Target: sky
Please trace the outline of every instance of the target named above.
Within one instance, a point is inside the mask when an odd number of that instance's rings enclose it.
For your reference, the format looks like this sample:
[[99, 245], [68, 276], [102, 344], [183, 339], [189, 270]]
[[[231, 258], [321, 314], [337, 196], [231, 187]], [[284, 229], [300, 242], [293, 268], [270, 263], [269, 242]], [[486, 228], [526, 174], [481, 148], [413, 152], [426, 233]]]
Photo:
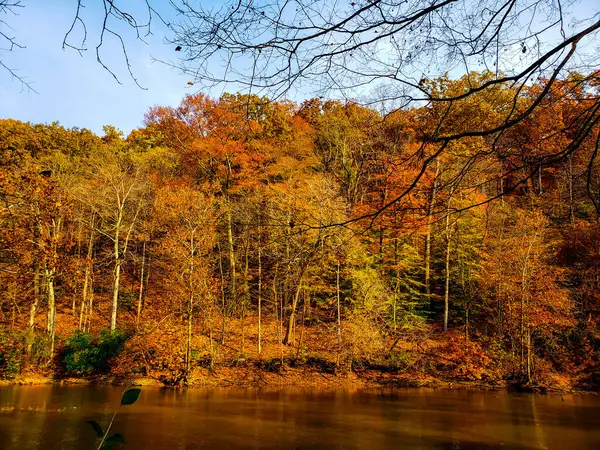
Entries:
[[[153, 29], [155, 34], [146, 38], [147, 45], [137, 40], [131, 29], [122, 29], [134, 75], [146, 90], [140, 89], [127, 73], [127, 67], [116, 41], [112, 38], [102, 50], [102, 57], [106, 65], [117, 74], [122, 84], [118, 84], [109, 72], [103, 69], [96, 60], [95, 51], [99, 36], [101, 11], [92, 9], [101, 6], [101, 1], [87, 2], [83, 14], [88, 30], [87, 50], [82, 57], [76, 50], [62, 48], [63, 39], [71, 24], [76, 10], [76, 2], [59, 0], [23, 0], [18, 15], [4, 18], [12, 28], [9, 32], [23, 48], [0, 54], [2, 62], [26, 79], [37, 93], [24, 88], [4, 70], [0, 70], [0, 118], [10, 118], [37, 123], [50, 123], [57, 120], [65, 127], [87, 128], [102, 136], [102, 126], [112, 124], [126, 133], [141, 126], [144, 114], [151, 105], [177, 105], [186, 93], [195, 92], [194, 88], [187, 85], [188, 79], [162, 63], [153, 62], [153, 58], [161, 60], [174, 60], [174, 47], [164, 44], [164, 31], [157, 22]], [[129, 0], [123, 4], [133, 5], [131, 11], [144, 18], [143, 1]], [[81, 32], [81, 28], [75, 30], [72, 43], [80, 42]]]
[[[121, 85], [96, 61], [95, 48], [99, 41], [103, 13], [101, 0], [87, 0], [82, 15], [88, 30], [87, 50], [82, 56], [73, 49], [62, 50], [63, 38], [71, 25], [77, 4], [76, 0], [21, 0], [22, 6], [14, 16], [0, 16], [13, 30], [8, 29], [0, 23], [0, 30], [14, 37], [17, 42], [27, 48], [2, 51], [0, 41], [0, 60], [28, 81], [36, 92], [23, 88], [18, 80], [12, 79], [8, 72], [0, 68], [0, 118], [11, 118], [34, 123], [50, 123], [56, 121], [66, 127], [87, 128], [102, 136], [102, 125], [113, 125], [127, 134], [133, 129], [142, 126], [143, 115], [153, 105], [176, 106], [186, 93], [196, 93], [197, 87], [188, 85], [189, 78], [164, 64], [153, 60], [176, 61], [178, 55], [172, 45], [164, 44], [166, 28], [155, 18], [152, 29], [154, 34], [145, 38], [147, 44], [137, 40], [132, 29], [117, 24], [115, 29], [123, 36], [134, 75], [145, 89], [139, 88], [129, 75], [119, 42], [114, 38], [108, 38], [101, 51], [102, 60], [119, 78]], [[124, 0], [118, 3], [126, 6], [129, 12], [143, 22], [146, 16], [145, 0]], [[572, 10], [578, 15], [589, 17], [591, 11], [598, 14], [598, 0], [581, 0]], [[174, 11], [167, 0], [157, 0], [152, 3], [168, 22], [175, 20]], [[79, 25], [74, 30], [70, 42], [74, 45], [81, 41], [82, 29]], [[599, 55], [600, 47], [593, 45], [589, 51]], [[207, 93], [218, 97], [222, 90]], [[521, 54], [517, 47], [516, 54]]]

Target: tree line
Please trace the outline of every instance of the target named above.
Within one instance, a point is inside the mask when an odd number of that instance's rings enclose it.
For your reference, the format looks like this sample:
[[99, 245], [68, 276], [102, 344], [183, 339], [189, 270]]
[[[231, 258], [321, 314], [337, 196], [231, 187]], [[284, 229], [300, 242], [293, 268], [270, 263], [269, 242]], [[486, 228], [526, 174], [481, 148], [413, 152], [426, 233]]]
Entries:
[[[530, 386], [567, 376], [574, 386], [595, 386], [599, 379], [598, 303], [600, 292], [600, 230], [597, 205], [600, 201], [600, 173], [596, 159], [600, 129], [585, 116], [600, 87], [598, 74], [573, 74], [552, 84], [551, 90], [522, 121], [491, 134], [473, 132], [480, 128], [488, 130], [505, 120], [507, 110], [528, 111], [548, 82], [531, 83], [524, 94], [505, 84], [477, 91], [477, 84], [488, 86], [494, 75], [486, 71], [454, 79], [423, 80], [429, 93], [453, 99], [452, 108], [435, 102], [386, 114], [356, 103], [316, 98], [298, 104], [242, 94], [225, 94], [217, 100], [200, 93], [186, 96], [177, 107], [152, 106], [144, 116], [144, 126], [126, 136], [110, 125], [102, 138], [84, 129], [66, 129], [58, 124], [35, 125], [10, 119], [0, 120], [0, 277], [3, 288], [0, 300], [0, 372], [6, 379], [30, 370], [88, 375], [103, 373], [150, 376], [169, 384], [187, 384], [204, 371], [214, 372], [225, 366], [253, 363], [263, 370], [310, 363], [330, 371], [371, 370], [472, 380], [502, 380]], [[434, 141], [430, 135], [462, 135], [461, 140]], [[563, 152], [576, 142], [578, 152]]]

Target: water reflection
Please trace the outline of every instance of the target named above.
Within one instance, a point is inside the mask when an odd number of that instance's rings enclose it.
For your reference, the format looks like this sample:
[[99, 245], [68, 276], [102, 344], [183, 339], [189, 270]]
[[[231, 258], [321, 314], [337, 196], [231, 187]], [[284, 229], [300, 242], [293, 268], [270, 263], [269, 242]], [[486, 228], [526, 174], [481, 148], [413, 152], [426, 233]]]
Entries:
[[[486, 393], [453, 390], [347, 391], [217, 389], [176, 391], [167, 389], [145, 388], [135, 406], [123, 408], [115, 420], [114, 431], [123, 434], [127, 443], [125, 449], [317, 449], [583, 449], [600, 448], [600, 398], [570, 395], [567, 402], [559, 396], [541, 396], [492, 392]], [[0, 387], [0, 449], [93, 449], [94, 433], [85, 420], [93, 419], [104, 425], [120, 399], [121, 389], [109, 387], [74, 387], [39, 386], [35, 387]]]

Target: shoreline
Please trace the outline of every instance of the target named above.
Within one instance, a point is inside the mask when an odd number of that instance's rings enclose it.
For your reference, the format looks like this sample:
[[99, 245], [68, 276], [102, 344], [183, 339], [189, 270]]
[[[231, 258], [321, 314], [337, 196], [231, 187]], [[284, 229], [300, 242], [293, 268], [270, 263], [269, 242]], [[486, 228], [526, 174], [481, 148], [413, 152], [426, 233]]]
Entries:
[[220, 370], [213, 374], [194, 374], [185, 386], [170, 386], [153, 377], [125, 378], [113, 375], [84, 377], [58, 377], [51, 375], [25, 374], [10, 380], [0, 380], [0, 387], [13, 386], [40, 386], [44, 385], [65, 386], [124, 386], [130, 384], [141, 386], [172, 389], [238, 388], [269, 389], [281, 390], [286, 389], [309, 389], [328, 390], [371, 389], [375, 390], [384, 389], [388, 390], [405, 389], [463, 390], [486, 392], [496, 391], [541, 394], [600, 395], [597, 391], [564, 386], [524, 386], [512, 385], [505, 381], [487, 381], [443, 380], [431, 377], [418, 377], [406, 375], [395, 375], [374, 371], [357, 373], [353, 372], [346, 372], [338, 374], [325, 374], [321, 372], [289, 369], [280, 373], [261, 371], [254, 371], [250, 374], [233, 373], [229, 370]]

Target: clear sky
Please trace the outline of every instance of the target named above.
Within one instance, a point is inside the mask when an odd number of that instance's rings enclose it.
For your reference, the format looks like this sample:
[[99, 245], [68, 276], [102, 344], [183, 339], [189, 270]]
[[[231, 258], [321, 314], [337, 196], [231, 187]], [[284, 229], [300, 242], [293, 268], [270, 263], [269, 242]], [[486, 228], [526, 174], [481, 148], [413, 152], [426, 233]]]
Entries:
[[[0, 70], [0, 118], [12, 118], [35, 123], [46, 123], [58, 121], [64, 126], [86, 128], [102, 135], [102, 125], [111, 124], [127, 133], [132, 129], [141, 126], [144, 112], [152, 105], [177, 105], [184, 95], [195, 90], [187, 85], [188, 79], [163, 64], [153, 61], [152, 57], [163, 60], [175, 60], [176, 54], [173, 48], [164, 44], [164, 30], [158, 22], [153, 29], [156, 35], [145, 38], [149, 45], [136, 40], [133, 30], [121, 27], [127, 46], [133, 72], [145, 90], [138, 88], [128, 74], [122, 54], [114, 38], [108, 41], [101, 54], [106, 64], [116, 73], [123, 84], [118, 84], [111, 75], [96, 62], [95, 49], [99, 38], [101, 11], [92, 9], [101, 6], [101, 2], [87, 1], [83, 14], [88, 30], [87, 50], [82, 57], [73, 49], [62, 50], [62, 41], [72, 22], [76, 9], [76, 0], [23, 0], [17, 16], [2, 17], [13, 29], [2, 28], [27, 48], [1, 53], [0, 57], [5, 64], [31, 83], [37, 94], [25, 89], [4, 70]], [[130, 12], [136, 12], [143, 22], [145, 15], [142, 1], [136, 0], [122, 3], [133, 7]], [[82, 34], [80, 28], [75, 30], [72, 43], [80, 42]], [[165, 13], [169, 14], [168, 2], [164, 0], [165, 8]]]
[[[56, 121], [67, 127], [87, 128], [101, 135], [103, 125], [112, 124], [126, 133], [142, 125], [143, 115], [153, 105], [177, 105], [186, 93], [197, 92], [197, 87], [186, 84], [190, 80], [174, 69], [153, 60], [173, 61], [179, 55], [172, 46], [164, 44], [165, 28], [156, 18], [152, 28], [154, 35], [146, 37], [147, 45], [137, 40], [132, 29], [112, 22], [125, 41], [133, 73], [145, 90], [138, 88], [129, 75], [119, 42], [109, 35], [101, 53], [104, 63], [117, 74], [122, 84], [118, 84], [111, 75], [96, 62], [95, 48], [99, 41], [103, 13], [101, 0], [87, 0], [82, 15], [88, 30], [87, 49], [82, 58], [74, 49], [62, 49], [63, 38], [71, 25], [77, 6], [76, 0], [21, 0], [23, 7], [18, 10], [18, 15], [0, 16], [13, 30], [0, 23], [0, 29], [26, 48], [9, 52], [1, 49], [7, 44], [0, 41], [0, 60], [30, 82], [37, 93], [25, 89], [4, 70], [0, 67], [0, 118], [12, 118], [35, 123], [48, 123]], [[582, 0], [569, 10], [583, 17], [598, 13], [600, 0]], [[124, 0], [117, 3], [124, 6], [142, 23], [146, 17], [145, 0]], [[155, 0], [151, 5], [161, 8], [160, 12], [167, 21], [176, 20], [173, 9], [167, 0]], [[81, 41], [82, 29], [79, 25], [74, 31], [70, 42], [74, 45]], [[597, 41], [587, 49], [588, 53], [600, 55]], [[222, 91], [208, 92], [217, 97]], [[517, 47], [516, 54], [522, 54]]]

